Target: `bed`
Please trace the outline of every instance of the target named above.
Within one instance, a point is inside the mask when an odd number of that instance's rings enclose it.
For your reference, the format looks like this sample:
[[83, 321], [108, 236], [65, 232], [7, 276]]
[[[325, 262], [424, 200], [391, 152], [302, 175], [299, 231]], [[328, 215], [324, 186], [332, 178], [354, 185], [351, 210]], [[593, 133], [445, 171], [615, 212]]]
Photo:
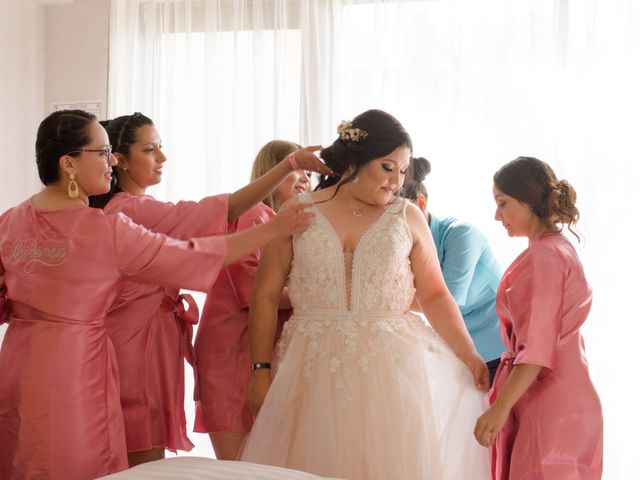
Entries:
[[100, 480], [318, 480], [327, 478], [299, 471], [276, 467], [243, 462], [215, 460], [210, 458], [181, 456], [166, 459], [139, 465], [125, 471], [101, 477]]

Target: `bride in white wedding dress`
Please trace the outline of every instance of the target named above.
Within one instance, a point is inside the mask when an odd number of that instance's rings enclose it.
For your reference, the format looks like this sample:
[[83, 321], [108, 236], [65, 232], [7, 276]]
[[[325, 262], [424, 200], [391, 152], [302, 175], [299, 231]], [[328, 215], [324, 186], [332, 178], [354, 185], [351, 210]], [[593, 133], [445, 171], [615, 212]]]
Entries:
[[[339, 139], [320, 153], [327, 165], [340, 175], [340, 179], [323, 178], [318, 192], [300, 195], [295, 201], [308, 202], [315, 217], [307, 231], [291, 240], [273, 243], [263, 251], [250, 312], [250, 335], [253, 370], [249, 393], [249, 406], [259, 413], [241, 456], [242, 460], [298, 469], [321, 475], [356, 480], [483, 480], [491, 478], [489, 451], [479, 446], [472, 435], [476, 419], [484, 410], [484, 393], [488, 386], [488, 370], [472, 344], [456, 304], [446, 288], [426, 220], [417, 207], [394, 195], [402, 186], [409, 165], [412, 147], [409, 135], [395, 117], [378, 110], [370, 110], [339, 126]], [[278, 303], [286, 282], [294, 312], [279, 341], [274, 371], [270, 370]], [[415, 298], [431, 326], [409, 311]]]

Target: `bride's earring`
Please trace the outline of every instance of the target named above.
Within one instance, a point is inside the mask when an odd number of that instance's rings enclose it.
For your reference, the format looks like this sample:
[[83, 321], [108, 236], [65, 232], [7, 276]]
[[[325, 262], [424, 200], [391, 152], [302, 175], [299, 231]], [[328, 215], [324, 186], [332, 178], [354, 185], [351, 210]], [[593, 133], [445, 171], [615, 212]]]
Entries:
[[74, 199], [78, 197], [79, 195], [79, 188], [77, 183], [75, 180], [75, 175], [74, 173], [70, 173], [70, 180], [68, 185], [68, 189], [67, 193], [69, 198]]
[[356, 175], [356, 176], [353, 181], [353, 183], [358, 183], [359, 181], [359, 176]]

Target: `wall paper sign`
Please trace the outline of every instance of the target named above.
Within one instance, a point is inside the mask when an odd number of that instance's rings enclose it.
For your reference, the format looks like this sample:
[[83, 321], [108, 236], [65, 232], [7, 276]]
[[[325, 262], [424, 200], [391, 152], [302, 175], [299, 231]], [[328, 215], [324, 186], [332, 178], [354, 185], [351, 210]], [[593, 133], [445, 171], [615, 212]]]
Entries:
[[59, 110], [76, 109], [83, 110], [96, 116], [98, 121], [103, 120], [103, 101], [99, 100], [80, 100], [76, 101], [56, 101], [51, 103], [51, 113]]

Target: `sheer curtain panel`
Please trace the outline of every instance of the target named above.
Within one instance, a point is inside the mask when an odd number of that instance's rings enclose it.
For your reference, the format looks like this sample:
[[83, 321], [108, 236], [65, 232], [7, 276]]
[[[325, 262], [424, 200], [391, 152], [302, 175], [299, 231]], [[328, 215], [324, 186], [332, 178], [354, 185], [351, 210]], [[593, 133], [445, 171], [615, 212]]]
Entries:
[[[416, 154], [428, 157], [434, 169], [427, 181], [432, 212], [471, 221], [484, 231], [504, 268], [527, 244], [510, 238], [493, 219], [492, 175], [499, 166], [520, 155], [538, 156], [576, 186], [584, 241], [577, 246], [595, 295], [592, 313], [584, 331], [591, 372], [602, 399], [605, 417], [605, 479], [640, 479], [635, 444], [640, 422], [640, 394], [635, 385], [640, 318], [631, 301], [638, 288], [640, 227], [631, 214], [640, 202], [640, 140], [637, 117], [640, 104], [640, 3], [634, 0], [425, 0], [111, 0], [109, 116], [141, 111], [153, 118], [163, 138], [168, 159], [163, 182], [151, 192], [163, 199], [174, 200], [233, 190], [248, 180], [251, 163], [261, 145], [276, 137], [307, 144], [328, 143], [335, 138], [335, 125], [369, 108], [383, 108], [398, 117], [412, 134]], [[202, 454], [211, 454], [207, 437], [191, 434]]]

